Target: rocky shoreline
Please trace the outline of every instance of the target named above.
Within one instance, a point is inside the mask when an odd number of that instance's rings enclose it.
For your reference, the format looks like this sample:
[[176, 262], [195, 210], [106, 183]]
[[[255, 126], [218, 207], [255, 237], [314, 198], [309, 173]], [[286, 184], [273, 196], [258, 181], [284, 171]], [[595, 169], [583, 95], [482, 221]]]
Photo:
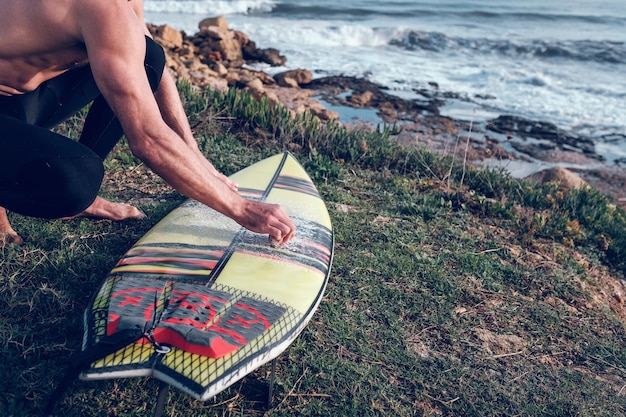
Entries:
[[449, 100], [471, 105], [471, 101], [454, 93], [439, 92], [435, 84], [431, 90], [417, 91], [419, 99], [404, 99], [390, 93], [383, 88], [363, 78], [336, 76], [315, 79], [308, 69], [298, 69], [270, 74], [255, 68], [284, 66], [287, 59], [274, 49], [261, 49], [242, 32], [230, 29], [225, 17], [206, 18], [198, 24], [198, 33], [189, 35], [165, 25], [160, 26], [148, 25], [155, 39], [167, 52], [167, 67], [176, 78], [187, 80], [199, 89], [208, 88], [223, 91], [233, 88], [245, 90], [258, 99], [264, 97], [272, 103], [283, 106], [295, 114], [311, 112], [324, 121], [334, 120], [361, 128], [375, 127], [377, 123], [402, 126], [402, 132], [396, 139], [406, 146], [424, 146], [435, 151], [454, 155], [477, 165], [485, 164], [509, 169], [513, 175], [539, 181], [557, 181], [564, 187], [574, 187], [586, 183], [612, 198], [616, 204], [626, 209], [626, 160], [618, 160], [608, 165], [603, 156], [596, 153], [593, 140], [561, 130], [551, 123], [530, 120], [508, 115], [500, 115], [483, 121], [463, 120], [442, 115], [441, 109]]

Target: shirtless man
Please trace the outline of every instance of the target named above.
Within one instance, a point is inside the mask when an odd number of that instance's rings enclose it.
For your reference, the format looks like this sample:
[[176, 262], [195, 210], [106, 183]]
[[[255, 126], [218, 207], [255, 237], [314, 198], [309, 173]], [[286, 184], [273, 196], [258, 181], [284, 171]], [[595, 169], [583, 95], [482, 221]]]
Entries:
[[[182, 194], [199, 201], [228, 216], [249, 230], [267, 235], [280, 245], [288, 241], [295, 235], [295, 225], [280, 206], [244, 199], [236, 192], [236, 187], [201, 154], [191, 131], [173, 79], [164, 68], [164, 52], [149, 37], [149, 33], [143, 22], [143, 0], [0, 0], [0, 161], [0, 243], [18, 243], [22, 240], [9, 223], [5, 208], [25, 215], [48, 218], [91, 216], [116, 220], [143, 217], [136, 207], [108, 201], [97, 196], [103, 174], [102, 161], [124, 133], [133, 154]], [[70, 116], [94, 99], [78, 143], [48, 130]]]

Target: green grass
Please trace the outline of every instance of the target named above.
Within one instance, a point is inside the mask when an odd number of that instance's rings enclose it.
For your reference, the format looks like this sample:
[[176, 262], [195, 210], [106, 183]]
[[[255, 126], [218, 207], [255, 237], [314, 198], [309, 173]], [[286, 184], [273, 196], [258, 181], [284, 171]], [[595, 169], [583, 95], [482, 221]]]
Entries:
[[[462, 163], [419, 149], [401, 148], [390, 141], [395, 129], [382, 127], [377, 132], [349, 131], [333, 124], [324, 126], [311, 117], [294, 118], [282, 110], [232, 92], [225, 97], [212, 92], [200, 97], [181, 87], [202, 148], [220, 170], [231, 173], [283, 148], [293, 151], [314, 178], [330, 210], [336, 237], [335, 259], [327, 291], [318, 311], [300, 337], [278, 358], [275, 393], [271, 410], [264, 407], [270, 367], [263, 367], [204, 404], [184, 394], [172, 391], [166, 410], [166, 416], [389, 416], [626, 416], [626, 327], [614, 308], [621, 306], [611, 284], [619, 288], [626, 272], [626, 216], [595, 190], [560, 191], [555, 185], [537, 185], [513, 179], [503, 172], [462, 167]], [[27, 243], [2, 249], [0, 260], [0, 347], [3, 359], [0, 365], [0, 414], [4, 416], [36, 416], [82, 341], [82, 314], [91, 296], [118, 258], [141, 236], [182, 199], [143, 169], [122, 144], [106, 162], [111, 173], [102, 190], [107, 197], [136, 201], [149, 216], [145, 221], [114, 222], [89, 220], [47, 221], [11, 215], [12, 223]], [[150, 416], [159, 383], [145, 378], [96, 382], [75, 381], [57, 407], [58, 416]], [[64, 127], [73, 135], [80, 118]]]

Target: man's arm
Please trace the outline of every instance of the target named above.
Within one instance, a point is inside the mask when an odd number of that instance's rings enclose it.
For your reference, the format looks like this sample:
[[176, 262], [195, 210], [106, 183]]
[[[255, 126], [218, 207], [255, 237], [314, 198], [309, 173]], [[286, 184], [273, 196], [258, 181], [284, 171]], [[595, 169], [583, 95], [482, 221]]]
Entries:
[[233, 190], [237, 190], [237, 186], [227, 177], [215, 169], [213, 165], [201, 152], [189, 124], [188, 120], [181, 102], [177, 87], [171, 75], [166, 69], [163, 74], [160, 84], [155, 94], [155, 97], [163, 118], [167, 125], [177, 133], [198, 157], [201, 163], [205, 164], [206, 168]]
[[[234, 190], [237, 190], [237, 185], [233, 183], [230, 179], [215, 169], [213, 165], [202, 153], [198, 147], [197, 142], [190, 127], [187, 116], [182, 105], [177, 87], [174, 80], [169, 72], [166, 69], [163, 73], [158, 89], [155, 93], [155, 97], [165, 123], [179, 135], [191, 148], [212, 173]], [[140, 22], [144, 22], [144, 14], [143, 0], [129, 0], [132, 8]], [[144, 23], [144, 32], [146, 36], [152, 37], [151, 33]]]
[[[169, 126], [164, 119], [156, 99], [151, 90], [143, 66], [145, 51], [144, 26], [126, 0], [86, 0], [79, 3], [78, 19], [82, 39], [86, 46], [94, 78], [103, 95], [121, 122], [132, 152], [178, 191], [209, 206], [233, 219], [243, 226], [255, 232], [268, 234], [279, 243], [285, 243], [295, 235], [295, 225], [280, 206], [261, 203], [244, 199], [218, 175], [210, 163], [197, 150], [197, 145], [189, 143], [190, 138], [184, 138]], [[166, 74], [165, 83], [157, 93], [162, 106], [176, 114], [179, 110], [171, 104], [172, 96], [171, 91], [161, 90], [171, 88], [173, 82]], [[180, 115], [172, 116], [163, 111], [170, 120], [181, 120]]]

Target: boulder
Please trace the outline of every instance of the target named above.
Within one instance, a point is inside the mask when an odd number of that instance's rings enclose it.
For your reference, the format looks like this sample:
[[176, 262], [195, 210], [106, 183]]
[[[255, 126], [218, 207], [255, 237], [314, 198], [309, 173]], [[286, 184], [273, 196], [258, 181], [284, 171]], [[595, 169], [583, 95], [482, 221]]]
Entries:
[[182, 48], [183, 46], [183, 36], [181, 32], [167, 25], [163, 25], [155, 28], [153, 32], [154, 37], [157, 42], [167, 49]]
[[232, 61], [241, 60], [243, 57], [241, 45], [234, 36], [233, 32], [227, 29], [216, 26], [210, 26], [203, 29], [203, 33], [208, 36], [206, 44], [211, 50], [220, 52], [223, 60]]
[[223, 63], [219, 62], [214, 62], [212, 66], [213, 71], [215, 71], [220, 77], [224, 77], [228, 72], [228, 70], [224, 65]]
[[274, 78], [277, 84], [284, 87], [288, 87], [297, 88], [302, 85], [306, 85], [312, 82], [312, 74], [310, 71], [302, 69], [295, 69], [276, 74]]
[[527, 179], [541, 183], [546, 183], [553, 182], [558, 183], [561, 188], [566, 189], [572, 189], [579, 188], [586, 185], [586, 182], [578, 175], [567, 169], [560, 167], [556, 167], [543, 170], [530, 175], [525, 179]]
[[228, 24], [226, 18], [222, 16], [218, 16], [216, 17], [212, 17], [206, 18], [199, 22], [198, 27], [201, 32], [206, 28], [211, 27], [217, 27], [225, 29], [228, 29]]
[[356, 107], [366, 107], [372, 104], [372, 100], [374, 96], [374, 93], [370, 91], [365, 91], [361, 93], [354, 93], [346, 99]]
[[287, 60], [286, 57], [282, 56], [278, 50], [272, 48], [262, 49], [258, 49], [254, 41], [248, 40], [246, 43], [242, 44], [242, 51], [244, 59], [250, 61], [261, 62], [266, 63], [272, 66], [281, 66], [285, 64]]
[[229, 88], [228, 83], [226, 79], [222, 78], [208, 77], [206, 86], [212, 89], [220, 92], [225, 93], [227, 92]]
[[251, 77], [245, 77], [239, 81], [245, 85], [244, 90], [248, 91], [255, 99], [259, 101], [263, 98], [266, 98], [270, 103], [275, 104], [279, 104], [279, 100], [274, 91], [266, 90], [261, 80], [257, 78]]
[[200, 89], [207, 88], [223, 92], [231, 88], [245, 89], [258, 100], [266, 99], [273, 105], [283, 105], [293, 114], [301, 114], [308, 111], [314, 114], [323, 121], [338, 120], [339, 114], [328, 110], [318, 101], [311, 98], [313, 90], [299, 88], [312, 82], [312, 74], [309, 70], [297, 69], [283, 72], [274, 77], [262, 71], [257, 71], [244, 67], [247, 62], [263, 62], [275, 66], [283, 66], [287, 59], [274, 49], [260, 49], [242, 32], [230, 30], [226, 21], [223, 17], [205, 18], [199, 25], [200, 31], [192, 36], [188, 36], [166, 25], [161, 26], [147, 25], [156, 41], [162, 45], [166, 51], [166, 66], [175, 78], [188, 80], [194, 88]]

